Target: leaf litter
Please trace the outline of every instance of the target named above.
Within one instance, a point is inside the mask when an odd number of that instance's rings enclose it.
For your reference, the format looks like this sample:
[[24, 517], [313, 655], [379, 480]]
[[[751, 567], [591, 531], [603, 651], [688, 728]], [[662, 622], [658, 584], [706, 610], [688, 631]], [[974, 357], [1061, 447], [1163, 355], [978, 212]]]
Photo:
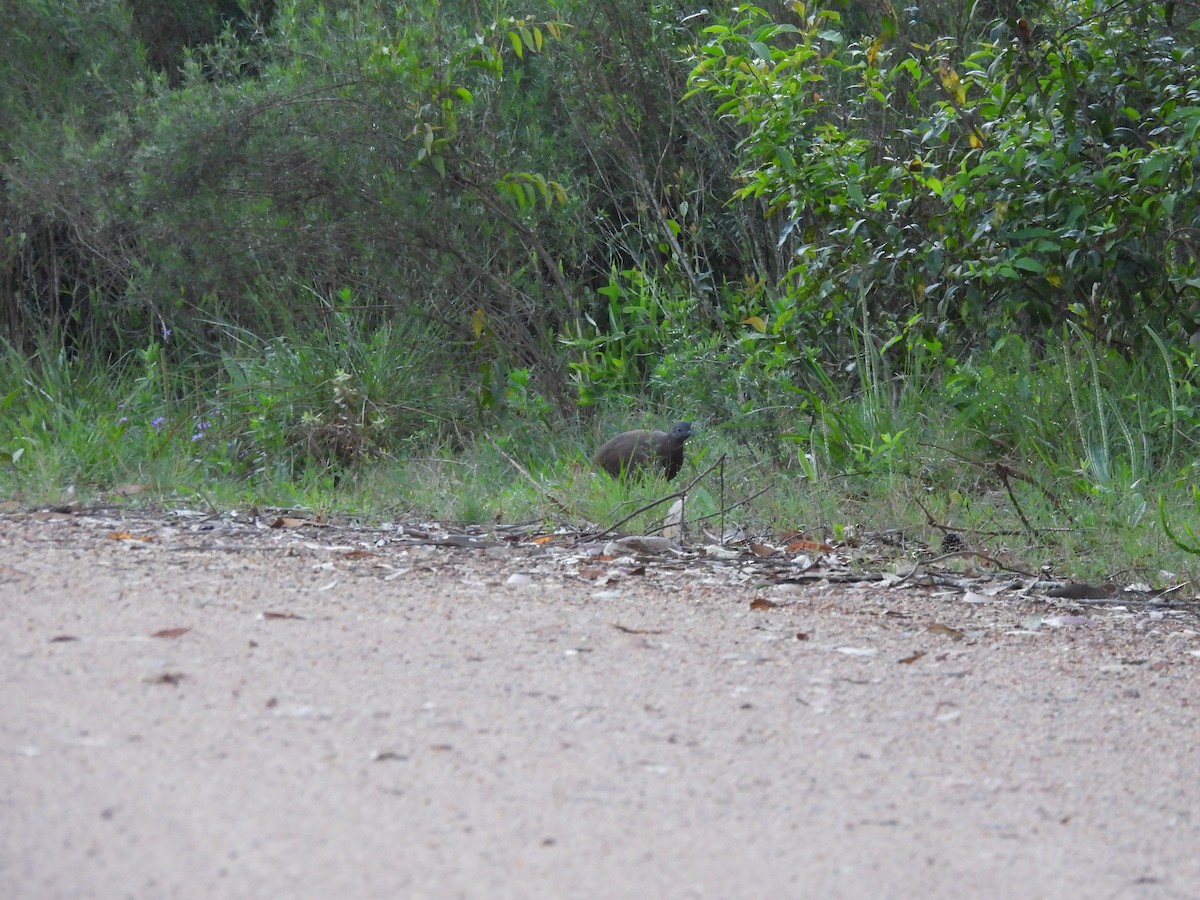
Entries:
[[[850, 592], [845, 600], [861, 614], [906, 619], [918, 597], [926, 622], [915, 635], [969, 642], [988, 632], [1011, 635], [1074, 630], [1147, 618], [1195, 624], [1200, 603], [1182, 584], [1155, 589], [1144, 583], [1089, 585], [1027, 572], [1002, 553], [956, 550], [945, 554], [896, 533], [847, 532], [842, 541], [831, 541], [797, 529], [772, 536], [733, 531], [738, 540], [721, 543], [704, 532], [691, 544], [659, 535], [630, 535], [593, 542], [586, 533], [565, 526], [549, 530], [539, 525], [456, 527], [434, 522], [384, 523], [375, 528], [334, 522], [293, 510], [212, 513], [182, 509], [139, 513], [81, 507], [68, 514], [10, 513], [4, 518], [51, 530], [71, 524], [73, 540], [90, 533], [137, 542], [150, 533], [162, 552], [187, 556], [235, 552], [302, 556], [349, 576], [390, 581], [436, 574], [456, 579], [468, 553], [473, 568], [490, 569], [489, 582], [512, 589], [537, 585], [555, 588], [574, 582], [616, 588], [635, 576], [645, 591], [669, 591], [694, 584], [750, 591], [747, 608], [780, 616], [825, 609], [817, 601], [835, 588]], [[289, 611], [267, 610], [258, 614], [264, 620], [302, 620], [306, 617]], [[622, 596], [618, 589], [588, 594], [595, 603]], [[806, 641], [811, 627], [789, 630], [788, 635]], [[325, 585], [331, 594], [343, 594], [346, 586], [334, 581]], [[154, 637], [180, 637], [184, 630], [166, 629]], [[917, 648], [902, 660], [916, 662], [926, 650]]]

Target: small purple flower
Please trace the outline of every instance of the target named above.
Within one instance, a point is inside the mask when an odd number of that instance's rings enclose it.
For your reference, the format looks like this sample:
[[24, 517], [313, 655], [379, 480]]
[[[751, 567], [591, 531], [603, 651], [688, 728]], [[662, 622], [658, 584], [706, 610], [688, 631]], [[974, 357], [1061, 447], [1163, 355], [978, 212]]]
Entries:
[[202, 438], [206, 430], [211, 427], [211, 423], [207, 421], [197, 421], [195, 424], [195, 431], [191, 438], [191, 442], [196, 442]]
[[172, 333], [172, 329], [166, 326], [165, 322], [160, 322], [160, 329], [162, 337], [164, 341], [169, 339]]
[[151, 420], [149, 424], [156, 430], [160, 430], [165, 421], [165, 417], [160, 416]]
[[122, 425], [128, 422], [128, 418], [127, 416], [123, 416], [119, 418], [118, 423]]

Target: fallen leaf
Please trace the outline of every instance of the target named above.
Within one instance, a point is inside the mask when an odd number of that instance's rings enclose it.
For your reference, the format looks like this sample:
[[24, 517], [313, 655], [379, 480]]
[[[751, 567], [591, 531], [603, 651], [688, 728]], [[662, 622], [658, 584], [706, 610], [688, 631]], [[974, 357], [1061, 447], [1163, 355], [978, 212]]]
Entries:
[[138, 536], [128, 532], [120, 531], [116, 532], [110, 532], [108, 535], [109, 538], [115, 540], [129, 540], [147, 542], [152, 542], [155, 538], [148, 536]]
[[797, 533], [792, 533], [784, 535], [784, 540], [787, 540], [786, 549], [790, 552], [795, 552], [799, 551], [828, 553], [833, 551], [834, 549], [831, 545], [810, 539]]
[[269, 527], [274, 529], [283, 528], [294, 528], [309, 525], [318, 524], [309, 520], [291, 517], [278, 517], [271, 522]]
[[147, 490], [151, 487], [147, 484], [127, 484], [116, 487], [112, 492], [119, 496], [132, 496]]
[[754, 610], [765, 610], [777, 608], [780, 604], [760, 597], [751, 601], [750, 608]]
[[962, 640], [965, 636], [964, 632], [946, 625], [939, 623], [932, 623], [926, 629], [928, 633], [943, 635], [949, 637], [955, 641]]
[[532, 543], [539, 545], [549, 543], [553, 541], [555, 536], [553, 535], [544, 535], [533, 539]]
[[660, 533], [662, 537], [672, 541], [678, 541], [682, 535], [682, 529], [684, 513], [684, 503], [683, 498], [679, 498], [673, 503], [664, 519]]
[[375, 552], [364, 550], [354, 550], [346, 552], [342, 556], [343, 559], [348, 559], [352, 560], [357, 559], [373, 558], [379, 555]]
[[1080, 615], [1059, 615], [1047, 617], [1042, 620], [1042, 624], [1052, 627], [1083, 626], [1092, 624], [1092, 620], [1089, 617]]
[[636, 629], [627, 627], [620, 624], [614, 623], [613, 627], [622, 632], [628, 634], [640, 635], [651, 634], [664, 634], [665, 630], [655, 629]]
[[738, 559], [741, 555], [741, 551], [731, 548], [723, 547], [715, 545], [711, 545], [703, 548], [703, 556], [718, 560], [733, 560]]
[[630, 536], [617, 539], [610, 542], [604, 548], [605, 555], [622, 555], [630, 553], [659, 554], [668, 553], [677, 548], [673, 542], [661, 537], [660, 536]]
[[394, 751], [381, 751], [373, 754], [372, 758], [374, 762], [393, 761], [405, 761], [408, 757]]
[[177, 686], [186, 677], [183, 673], [173, 672], [168, 672], [152, 678], [147, 679], [147, 683], [152, 684], [160, 684], [173, 686]]
[[763, 558], [769, 558], [775, 556], [779, 551], [774, 548], [758, 543], [751, 542], [749, 546], [752, 552], [756, 555]]
[[804, 632], [797, 632], [795, 635], [795, 639], [799, 641], [807, 641], [809, 638], [809, 634]]
[[70, 642], [81, 640], [78, 637], [70, 635], [61, 635], [53, 637], [50, 641], [51, 643]]
[[151, 637], [163, 639], [170, 639], [179, 637], [191, 630], [191, 627], [176, 627], [158, 631], [152, 634]]
[[901, 659], [898, 662], [906, 665], [914, 663], [925, 655], [926, 655], [926, 651], [916, 651], [911, 655]]
[[261, 615], [264, 620], [278, 620], [283, 619], [300, 620], [304, 620], [305, 617], [292, 613], [284, 613], [269, 611], [264, 611]]

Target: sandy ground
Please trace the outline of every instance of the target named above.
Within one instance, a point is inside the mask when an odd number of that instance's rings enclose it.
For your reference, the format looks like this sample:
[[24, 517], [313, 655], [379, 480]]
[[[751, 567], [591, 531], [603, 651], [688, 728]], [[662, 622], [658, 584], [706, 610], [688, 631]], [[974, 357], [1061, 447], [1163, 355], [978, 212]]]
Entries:
[[515, 544], [468, 550], [363, 530], [279, 529], [154, 517], [43, 514], [0, 517], [0, 898], [335, 898], [1200, 897], [1200, 634], [1195, 612], [1142, 605], [1062, 608], [1028, 596], [1009, 600], [917, 585], [769, 585], [736, 561], [719, 566], [684, 559], [594, 560], [576, 549]]

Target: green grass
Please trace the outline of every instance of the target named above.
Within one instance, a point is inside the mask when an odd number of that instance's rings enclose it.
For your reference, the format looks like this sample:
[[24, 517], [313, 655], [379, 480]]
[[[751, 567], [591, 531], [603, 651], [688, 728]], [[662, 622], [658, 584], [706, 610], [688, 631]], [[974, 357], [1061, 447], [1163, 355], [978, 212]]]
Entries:
[[[903, 552], [941, 546], [942, 526], [962, 531], [970, 546], [1033, 570], [1162, 585], [1191, 577], [1197, 557], [1166, 534], [1158, 510], [1178, 536], [1200, 527], [1195, 499], [1196, 388], [1190, 359], [1158, 342], [1161, 353], [1142, 362], [1101, 355], [1074, 336], [1040, 355], [1017, 341], [917, 380], [865, 383], [835, 399], [832, 386], [774, 438], [715, 418], [699, 418], [684, 470], [671, 485], [656, 477], [622, 485], [594, 469], [589, 456], [604, 438], [626, 428], [658, 425], [688, 415], [681, 403], [650, 410], [614, 402], [589, 418], [557, 419], [520, 378], [513, 380], [503, 410], [484, 410], [453, 398], [462, 392], [386, 332], [365, 332], [326, 342], [244, 342], [207, 369], [171, 359], [158, 343], [103, 368], [44, 351], [29, 359], [7, 348], [0, 383], [0, 499], [30, 506], [73, 499], [223, 509], [252, 505], [306, 509], [349, 520], [564, 525], [599, 531], [693, 479], [724, 454], [725, 462], [691, 491], [687, 517], [715, 535], [723, 523], [757, 535], [799, 530], [820, 539], [891, 530], [903, 535]], [[621, 526], [624, 532], [653, 531], [667, 511], [663, 504]], [[145, 483], [147, 491], [122, 499], [119, 487]]]

